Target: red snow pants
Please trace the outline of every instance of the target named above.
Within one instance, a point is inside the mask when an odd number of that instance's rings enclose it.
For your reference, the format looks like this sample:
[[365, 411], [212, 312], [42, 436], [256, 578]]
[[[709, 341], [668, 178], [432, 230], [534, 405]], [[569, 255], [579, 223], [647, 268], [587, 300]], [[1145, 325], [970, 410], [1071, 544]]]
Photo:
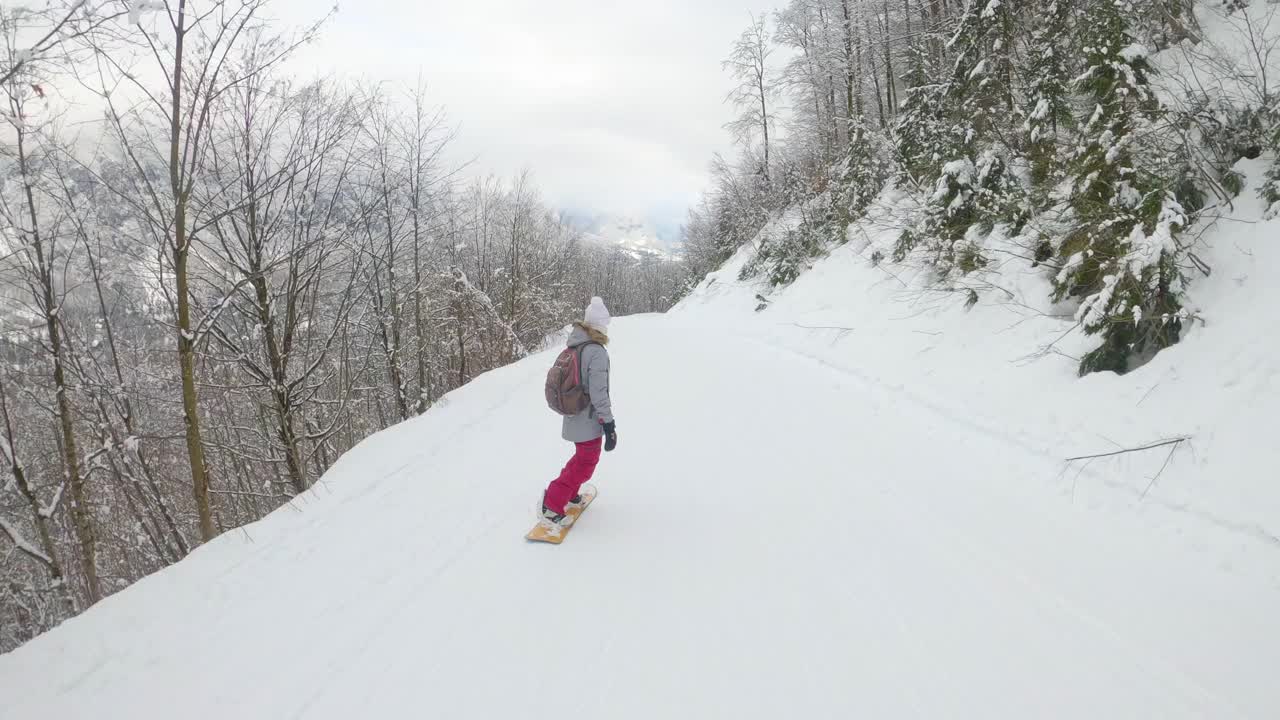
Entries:
[[576, 449], [573, 456], [564, 467], [558, 478], [551, 482], [545, 493], [544, 504], [553, 511], [563, 514], [567, 503], [576, 495], [583, 484], [590, 480], [600, 459], [603, 437], [585, 442], [575, 443]]

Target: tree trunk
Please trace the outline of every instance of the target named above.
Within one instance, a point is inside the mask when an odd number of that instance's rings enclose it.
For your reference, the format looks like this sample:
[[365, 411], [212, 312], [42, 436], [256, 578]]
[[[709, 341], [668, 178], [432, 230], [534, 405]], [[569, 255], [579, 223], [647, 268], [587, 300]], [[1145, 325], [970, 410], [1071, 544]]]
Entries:
[[[416, 328], [416, 353], [419, 397], [415, 412], [419, 414], [425, 413], [432, 398], [427, 362], [427, 330], [423, 315], [423, 284], [422, 265], [420, 249], [421, 241], [419, 194], [421, 189], [415, 186], [415, 193], [413, 217], [414, 251], [413, 255], [414, 269], [414, 320]], [[416, 182], [421, 182], [420, 175]]]
[[467, 370], [464, 318], [463, 318], [465, 286], [462, 280], [462, 271], [454, 267], [453, 272], [455, 279], [454, 287], [456, 299], [454, 316], [456, 331], [456, 340], [459, 356], [458, 388], [466, 384]]
[[279, 437], [285, 449], [286, 465], [289, 475], [290, 482], [295, 492], [300, 494], [306, 491], [307, 485], [306, 468], [300, 450], [300, 445], [294, 425], [293, 414], [289, 405], [290, 401], [284, 393], [277, 393], [276, 398], [277, 419], [279, 426]]
[[846, 121], [846, 140], [851, 143], [853, 138], [853, 133], [848, 130], [855, 117], [854, 80], [855, 73], [853, 27], [850, 9], [850, 0], [841, 0], [843, 16], [843, 34], [845, 54]]
[[943, 0], [929, 0], [929, 5], [930, 19], [932, 24], [931, 33], [934, 37], [934, 48], [935, 56], [933, 59], [938, 66], [942, 65], [945, 59], [946, 51], [946, 47], [945, 42], [937, 35], [942, 32], [943, 12]]
[[864, 105], [864, 82], [862, 74], [862, 69], [864, 64], [863, 57], [863, 39], [855, 35], [854, 40], [854, 62], [852, 72], [854, 76], [856, 84], [855, 89], [855, 104], [857, 116], [860, 121], [864, 115], [865, 110]]
[[769, 127], [767, 111], [767, 101], [766, 90], [764, 82], [764, 75], [763, 70], [759, 76], [758, 86], [761, 109], [761, 121], [763, 141], [763, 172], [766, 180], [770, 180], [770, 146]]
[[884, 102], [877, 69], [873, 67], [874, 61], [874, 47], [872, 39], [870, 23], [869, 19], [864, 15], [864, 25], [866, 29], [868, 40], [868, 63], [872, 65], [871, 70], [871, 76], [873, 81], [875, 92], [879, 122], [882, 129], [887, 129], [888, 125]]
[[195, 344], [197, 339], [192, 329], [188, 270], [189, 246], [188, 227], [188, 190], [185, 186], [182, 155], [182, 102], [186, 24], [186, 0], [178, 0], [175, 27], [175, 51], [171, 82], [171, 104], [169, 160], [170, 185], [174, 201], [174, 224], [173, 253], [177, 315], [179, 369], [181, 377], [185, 435], [195, 503], [198, 511], [201, 537], [205, 542], [217, 535], [209, 495], [210, 483], [204, 455], [204, 445], [200, 430], [198, 399], [195, 377]]
[[395, 270], [396, 254], [394, 231], [394, 217], [391, 204], [389, 182], [386, 172], [387, 159], [383, 156], [381, 174], [381, 197], [383, 205], [383, 218], [386, 223], [387, 243], [386, 269], [387, 277], [387, 291], [382, 322], [384, 341], [391, 380], [394, 385], [397, 407], [401, 420], [409, 419], [410, 415], [405, 390], [404, 378], [400, 364], [402, 342], [401, 331], [402, 323], [401, 319]]
[[[264, 348], [271, 366], [272, 380], [271, 392], [276, 420], [276, 434], [283, 447], [289, 480], [295, 492], [299, 494], [307, 490], [306, 474], [293, 419], [293, 404], [289, 386], [287, 349], [282, 349], [276, 334], [276, 321], [271, 309], [269, 290], [261, 264], [261, 258], [254, 255], [251, 266], [259, 324], [262, 328]], [[257, 232], [255, 213], [251, 202], [249, 214], [250, 233], [252, 237]]]
[[884, 44], [886, 108], [890, 117], [896, 116], [897, 103], [895, 89], [895, 80], [893, 72], [890, 37], [890, 17], [888, 1], [886, 0], [883, 5], [884, 13]]
[[5, 437], [13, 463], [12, 470], [16, 486], [29, 507], [34, 525], [45, 557], [39, 559], [50, 574], [52, 586], [58, 588], [69, 615], [74, 615], [78, 610], [74, 597], [66, 580], [61, 561], [49, 527], [49, 520], [42, 508], [38, 498], [27, 480], [24, 467], [20, 459], [17, 440], [7, 406], [7, 394], [2, 377], [0, 380], [0, 418], [3, 422]]
[[417, 414], [425, 413], [432, 398], [428, 363], [427, 337], [428, 333], [423, 311], [423, 278], [421, 250], [424, 239], [422, 230], [423, 194], [423, 171], [425, 134], [427, 130], [424, 126], [423, 88], [420, 83], [414, 94], [414, 112], [413, 165], [411, 173], [411, 212], [413, 243], [413, 280], [414, 320], [416, 331], [416, 361], [418, 388], [418, 399], [414, 409]]
[[25, 143], [26, 131], [19, 125], [16, 133], [19, 164], [31, 231], [28, 241], [35, 260], [37, 304], [41, 309], [49, 340], [53, 366], [53, 381], [57, 404], [64, 476], [71, 490], [73, 526], [79, 548], [81, 564], [90, 603], [95, 603], [103, 596], [97, 570], [97, 553], [95, 533], [89, 502], [80, 468], [71, 406], [65, 375], [65, 355], [58, 319], [61, 308], [55, 301], [53, 286], [52, 255], [46, 258], [44, 243], [40, 230]]
[[[87, 258], [93, 281], [109, 352], [117, 384], [121, 388], [120, 411], [125, 428], [130, 437], [136, 437], [131, 399], [124, 392], [125, 380], [115, 338], [113, 326], [102, 286], [100, 268], [86, 237], [81, 236], [84, 240]], [[156, 504], [169, 534], [176, 544], [178, 555], [175, 560], [185, 557], [189, 552], [189, 548], [170, 511], [167, 506], [163, 495], [148, 464], [141, 446], [134, 451], [139, 469], [148, 486], [152, 501]], [[106, 422], [106, 408], [100, 408], [101, 412]], [[115, 438], [116, 445], [120, 444], [119, 438]]]
[[[195, 375], [195, 337], [192, 328], [187, 266], [189, 253], [186, 224], [186, 200], [180, 196], [177, 205], [178, 210], [175, 235], [174, 264], [177, 305], [179, 367], [181, 378], [185, 433], [194, 497], [198, 513], [202, 541], [208, 541], [217, 535], [210, 500], [210, 484], [206, 463], [199, 416], [199, 406]], [[176, 161], [177, 142], [172, 146]]]

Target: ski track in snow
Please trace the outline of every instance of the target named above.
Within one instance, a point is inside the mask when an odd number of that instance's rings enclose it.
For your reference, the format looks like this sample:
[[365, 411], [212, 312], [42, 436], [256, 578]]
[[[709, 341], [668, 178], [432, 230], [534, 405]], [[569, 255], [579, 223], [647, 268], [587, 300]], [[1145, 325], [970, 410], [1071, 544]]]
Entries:
[[1279, 590], [1251, 575], [1235, 574], [1125, 515], [1077, 508], [1052, 485], [1061, 463], [1033, 439], [799, 350], [672, 316], [618, 319], [613, 350], [621, 448], [603, 459], [596, 479], [601, 495], [563, 546], [524, 544], [538, 492], [569, 454], [538, 394], [549, 354], [485, 375], [427, 415], [371, 438], [340, 461], [319, 488], [244, 533], [234, 532], [0, 660], [0, 718], [169, 718], [178, 707], [185, 718], [515, 717], [553, 702], [558, 717], [1189, 718], [1274, 718], [1280, 702], [1272, 671], [1280, 665]]
[[[854, 367], [844, 367], [828, 361], [818, 355], [795, 348], [783, 346], [741, 334], [738, 339], [754, 344], [760, 348], [792, 355], [832, 373], [851, 379], [865, 389], [874, 390], [914, 404], [955, 426], [1005, 443], [1009, 449], [1023, 452], [1053, 462], [1062, 462], [1062, 455], [1045, 450], [1051, 445], [1046, 439], [1027, 432], [1018, 432], [999, 428], [997, 420], [972, 407], [966, 411], [932, 400], [921, 394], [912, 391], [902, 384], [892, 384]], [[1204, 510], [1146, 495], [1142, 489], [1118, 482], [1103, 472], [1091, 470], [1087, 463], [1079, 466], [1062, 468], [1057, 475], [1071, 474], [1077, 482], [1081, 476], [1093, 479], [1115, 490], [1127, 493], [1168, 511], [1185, 514], [1229, 533], [1244, 535], [1280, 548], [1280, 539], [1260, 526], [1231, 521]]]

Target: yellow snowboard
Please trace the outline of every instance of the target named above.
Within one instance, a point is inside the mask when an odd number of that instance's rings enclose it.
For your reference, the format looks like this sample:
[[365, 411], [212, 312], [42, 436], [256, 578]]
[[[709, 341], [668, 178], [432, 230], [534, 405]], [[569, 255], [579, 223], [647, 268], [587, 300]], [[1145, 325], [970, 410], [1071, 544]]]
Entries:
[[557, 526], [547, 522], [539, 521], [535, 527], [526, 535], [526, 541], [548, 543], [557, 545], [561, 543], [585, 510], [597, 496], [597, 489], [590, 484], [581, 486], [579, 493], [582, 498], [581, 504], [569, 505], [566, 509], [566, 518], [571, 522], [564, 526]]

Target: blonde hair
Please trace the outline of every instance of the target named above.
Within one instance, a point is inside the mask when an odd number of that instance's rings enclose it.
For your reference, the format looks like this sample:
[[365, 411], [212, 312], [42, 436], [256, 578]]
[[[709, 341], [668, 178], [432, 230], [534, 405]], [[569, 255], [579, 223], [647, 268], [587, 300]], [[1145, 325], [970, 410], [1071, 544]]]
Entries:
[[579, 321], [574, 321], [574, 326], [586, 332], [590, 340], [601, 345], [607, 346], [609, 342], [608, 335], [595, 328], [590, 326], [583, 322]]

